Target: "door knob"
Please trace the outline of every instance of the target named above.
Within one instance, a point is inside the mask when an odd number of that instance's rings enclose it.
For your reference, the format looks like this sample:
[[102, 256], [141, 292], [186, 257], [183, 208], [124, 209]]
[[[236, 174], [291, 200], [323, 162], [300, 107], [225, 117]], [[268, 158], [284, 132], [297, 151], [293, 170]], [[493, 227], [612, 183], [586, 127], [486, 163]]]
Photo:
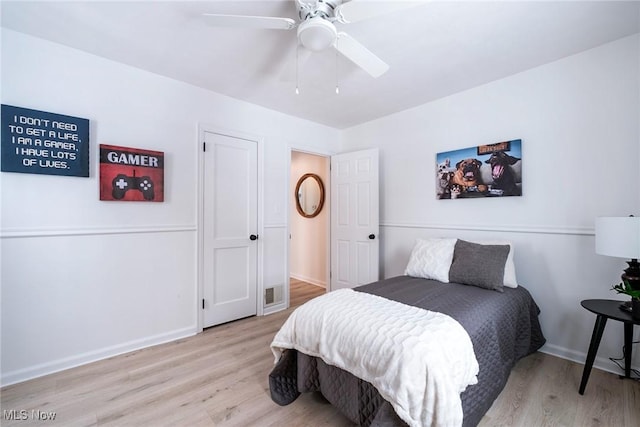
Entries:
[[258, 236], [253, 234], [249, 236], [250, 240], [254, 241], [258, 239]]
[[371, 234], [367, 237], [371, 240], [374, 240], [375, 239], [375, 235], [374, 234]]

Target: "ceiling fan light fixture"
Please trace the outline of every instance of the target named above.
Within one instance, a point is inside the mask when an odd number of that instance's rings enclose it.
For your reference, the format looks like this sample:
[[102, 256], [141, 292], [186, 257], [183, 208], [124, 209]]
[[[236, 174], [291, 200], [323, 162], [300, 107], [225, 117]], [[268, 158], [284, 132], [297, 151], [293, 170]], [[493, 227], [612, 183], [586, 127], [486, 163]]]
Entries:
[[306, 48], [312, 51], [316, 52], [324, 50], [333, 45], [337, 37], [337, 32], [336, 28], [331, 22], [319, 17], [314, 17], [303, 22], [298, 28], [297, 32], [300, 43]]

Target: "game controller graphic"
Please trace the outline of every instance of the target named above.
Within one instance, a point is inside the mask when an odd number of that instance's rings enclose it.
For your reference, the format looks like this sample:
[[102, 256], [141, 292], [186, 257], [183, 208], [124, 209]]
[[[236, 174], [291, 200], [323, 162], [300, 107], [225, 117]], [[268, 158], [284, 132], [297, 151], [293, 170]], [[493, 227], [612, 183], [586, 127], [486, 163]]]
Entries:
[[133, 176], [128, 176], [123, 174], [119, 174], [112, 180], [112, 195], [114, 199], [122, 199], [128, 190], [136, 190], [141, 191], [145, 200], [153, 200], [155, 196], [154, 191], [154, 185], [149, 176], [137, 177], [135, 175], [135, 169], [133, 172]]

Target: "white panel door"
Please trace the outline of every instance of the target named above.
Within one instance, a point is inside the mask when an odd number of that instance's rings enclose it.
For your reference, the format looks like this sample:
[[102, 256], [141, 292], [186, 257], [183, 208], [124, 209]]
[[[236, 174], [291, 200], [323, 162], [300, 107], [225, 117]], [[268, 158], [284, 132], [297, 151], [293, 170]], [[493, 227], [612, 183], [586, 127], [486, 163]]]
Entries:
[[331, 290], [354, 287], [379, 280], [379, 236], [378, 149], [360, 151], [336, 155], [331, 157]]
[[206, 147], [204, 154], [204, 217], [203, 224], [204, 248], [203, 252], [204, 262], [204, 313], [203, 326], [207, 327], [257, 314], [257, 142], [212, 132], [204, 132]]

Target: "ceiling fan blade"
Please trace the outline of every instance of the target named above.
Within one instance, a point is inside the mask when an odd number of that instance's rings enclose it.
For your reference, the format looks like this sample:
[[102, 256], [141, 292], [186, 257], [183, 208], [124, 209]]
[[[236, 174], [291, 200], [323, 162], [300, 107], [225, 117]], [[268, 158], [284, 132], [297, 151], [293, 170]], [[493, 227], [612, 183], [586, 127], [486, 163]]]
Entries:
[[424, 4], [429, 0], [390, 1], [374, 1], [352, 0], [339, 5], [335, 10], [335, 15], [340, 23], [349, 23], [363, 20], [417, 6]]
[[353, 62], [373, 77], [376, 78], [382, 75], [389, 69], [389, 65], [387, 64], [374, 54], [352, 37], [343, 32], [340, 32], [334, 48], [347, 58]]
[[206, 14], [203, 14], [204, 19], [207, 24], [215, 26], [220, 26], [244, 28], [257, 29], [269, 29], [288, 30], [294, 28], [296, 24], [294, 20], [289, 18], [273, 17], [267, 17], [243, 15]]

